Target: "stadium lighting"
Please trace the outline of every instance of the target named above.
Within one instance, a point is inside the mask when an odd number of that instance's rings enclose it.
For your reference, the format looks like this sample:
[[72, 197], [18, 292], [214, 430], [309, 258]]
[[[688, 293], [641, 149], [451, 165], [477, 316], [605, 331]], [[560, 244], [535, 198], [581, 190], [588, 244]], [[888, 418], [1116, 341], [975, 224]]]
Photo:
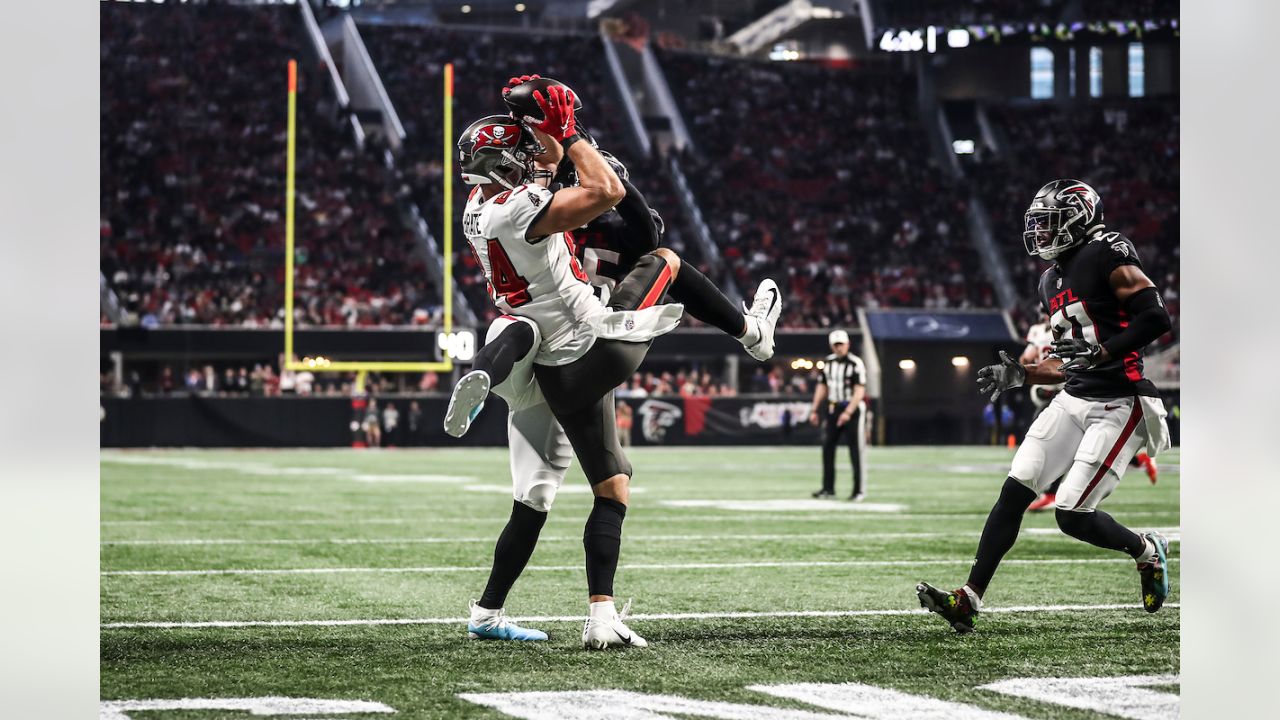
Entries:
[[517, 3], [515, 6], [515, 11], [519, 13], [523, 13], [526, 9], [526, 5], [523, 3]]
[[916, 362], [910, 358], [906, 358], [899, 361], [898, 365], [900, 369], [906, 372], [910, 372], [916, 370]]
[[962, 48], [967, 47], [970, 43], [970, 35], [967, 29], [960, 28], [948, 30], [947, 37], [947, 43], [950, 48]]
[[955, 356], [951, 358], [951, 363], [955, 368], [960, 369], [967, 368], [970, 364], [970, 359], [966, 356]]
[[957, 155], [964, 154], [973, 154], [975, 151], [975, 141], [968, 139], [957, 139], [953, 141], [953, 150]]
[[473, 8], [469, 5], [462, 5], [460, 9], [461, 13], [465, 14], [469, 14]]

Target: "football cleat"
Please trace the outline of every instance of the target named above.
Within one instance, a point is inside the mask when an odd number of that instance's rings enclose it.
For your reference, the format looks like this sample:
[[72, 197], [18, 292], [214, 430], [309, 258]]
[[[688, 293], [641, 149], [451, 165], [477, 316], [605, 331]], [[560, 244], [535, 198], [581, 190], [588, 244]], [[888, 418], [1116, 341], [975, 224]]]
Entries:
[[1027, 507], [1027, 512], [1040, 512], [1054, 507], [1056, 500], [1056, 495], [1053, 493], [1044, 493]]
[[584, 648], [591, 650], [599, 650], [618, 647], [647, 647], [647, 641], [626, 626], [624, 622], [630, 610], [632, 600], [628, 600], [621, 612], [614, 611], [612, 601], [606, 604], [594, 603], [590, 614], [584, 625], [582, 639]]
[[782, 308], [782, 300], [778, 286], [772, 279], [765, 279], [759, 285], [749, 308], [743, 304], [748, 323], [754, 322], [759, 336], [755, 342], [749, 345], [744, 342], [744, 348], [750, 356], [759, 361], [766, 361], [774, 355], [775, 330]]
[[546, 633], [538, 630], [520, 627], [507, 618], [503, 609], [491, 610], [480, 607], [474, 599], [471, 604], [471, 617], [467, 629], [469, 638], [476, 640], [539, 641], [548, 640]]
[[834, 492], [823, 489], [821, 489], [812, 493], [812, 497], [820, 499], [830, 498], [834, 497]]
[[1145, 453], [1139, 453], [1135, 456], [1135, 460], [1139, 466], [1143, 468], [1147, 475], [1151, 484], [1156, 484], [1158, 479], [1158, 467], [1155, 460]]
[[974, 619], [980, 611], [972, 606], [969, 594], [962, 590], [947, 592], [935, 588], [927, 583], [921, 582], [915, 587], [921, 606], [938, 615], [948, 622], [957, 633], [964, 634], [974, 631]]
[[1158, 532], [1152, 531], [1142, 536], [1154, 545], [1155, 555], [1151, 562], [1139, 564], [1138, 569], [1140, 574], [1143, 605], [1145, 610], [1149, 613], [1157, 612], [1162, 606], [1170, 591], [1167, 556], [1168, 542], [1166, 538]]
[[849, 502], [862, 502], [865, 498], [865, 492], [856, 492], [851, 494], [849, 498]]
[[454, 437], [461, 437], [468, 431], [471, 424], [481, 411], [490, 389], [490, 377], [485, 371], [475, 370], [464, 375], [453, 389], [444, 420], [444, 428], [447, 434]]

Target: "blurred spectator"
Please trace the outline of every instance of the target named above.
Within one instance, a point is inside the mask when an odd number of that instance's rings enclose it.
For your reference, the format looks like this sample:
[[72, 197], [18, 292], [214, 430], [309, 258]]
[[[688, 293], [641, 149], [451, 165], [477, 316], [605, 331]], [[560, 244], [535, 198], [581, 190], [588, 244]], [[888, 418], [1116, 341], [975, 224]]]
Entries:
[[[285, 124], [284, 82], [287, 59], [310, 56], [295, 7], [101, 4], [100, 9], [101, 268], [117, 295], [144, 325], [191, 324], [278, 326], [283, 322], [283, 247]], [[343, 132], [320, 68], [304, 59], [299, 65], [297, 192], [296, 319], [300, 325], [407, 325], [417, 310], [438, 314], [439, 294], [430, 287], [411, 235], [399, 222], [386, 171], [374, 160], [375, 152], [360, 154]]]
[[881, 306], [990, 307], [995, 299], [966, 232], [964, 196], [928, 153], [910, 75], [881, 68], [852, 71], [788, 63], [771, 63], [667, 51], [658, 54], [697, 143], [697, 152], [681, 159], [709, 228], [741, 287], [751, 288], [764, 276], [775, 275], [786, 296], [782, 325], [793, 327], [824, 327], [856, 324], [856, 308]]
[[620, 443], [623, 447], [629, 447], [631, 444], [631, 438], [633, 423], [633, 415], [631, 407], [627, 403], [619, 401], [616, 405], [616, 423], [618, 435]]
[[398, 410], [394, 403], [388, 403], [382, 413], [383, 441], [386, 446], [393, 446], [401, 444], [400, 433], [400, 415]]

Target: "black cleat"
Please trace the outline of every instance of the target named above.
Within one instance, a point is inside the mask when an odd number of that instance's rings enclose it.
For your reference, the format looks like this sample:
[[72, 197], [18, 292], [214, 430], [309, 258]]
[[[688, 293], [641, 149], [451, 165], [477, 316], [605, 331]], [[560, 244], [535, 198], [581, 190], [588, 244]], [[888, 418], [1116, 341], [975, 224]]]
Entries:
[[921, 582], [916, 587], [918, 598], [922, 607], [944, 618], [958, 634], [974, 632], [974, 619], [979, 612], [972, 607], [968, 594], [961, 590], [945, 592], [931, 586], [927, 583]]
[[1153, 543], [1156, 552], [1154, 562], [1138, 565], [1141, 581], [1142, 597], [1144, 609], [1149, 613], [1155, 613], [1161, 608], [1170, 591], [1170, 585], [1167, 556], [1168, 542], [1164, 536], [1155, 531], [1144, 534], [1144, 538]]
[[821, 499], [824, 498], [830, 498], [834, 497], [834, 492], [823, 489], [821, 489], [812, 493], [812, 497]]

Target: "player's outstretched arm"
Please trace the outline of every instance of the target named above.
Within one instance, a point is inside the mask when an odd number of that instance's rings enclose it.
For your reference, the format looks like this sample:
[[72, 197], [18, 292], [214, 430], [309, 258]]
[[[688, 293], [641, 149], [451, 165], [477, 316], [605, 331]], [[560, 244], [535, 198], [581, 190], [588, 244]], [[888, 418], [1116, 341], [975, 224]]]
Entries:
[[549, 98], [544, 98], [539, 92], [533, 95], [544, 113], [545, 121], [534, 125], [564, 148], [565, 154], [575, 164], [580, 186], [561, 189], [554, 194], [546, 210], [526, 233], [526, 238], [535, 238], [580, 227], [607, 211], [623, 199], [626, 191], [617, 175], [595, 148], [583, 140], [576, 130], [573, 106], [574, 94], [560, 86], [551, 86], [547, 91]]

